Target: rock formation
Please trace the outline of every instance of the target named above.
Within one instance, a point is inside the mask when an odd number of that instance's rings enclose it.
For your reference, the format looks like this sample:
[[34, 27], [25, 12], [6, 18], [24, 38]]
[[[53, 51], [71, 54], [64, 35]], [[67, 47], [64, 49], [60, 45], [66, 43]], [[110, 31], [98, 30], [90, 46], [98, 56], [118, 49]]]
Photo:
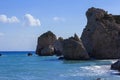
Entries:
[[120, 71], [120, 60], [118, 60], [118, 61], [112, 64], [111, 67], [112, 70], [116, 70]]
[[63, 44], [62, 44], [64, 40], [62, 37], [59, 37], [58, 40], [57, 39], [54, 43], [55, 53], [57, 56], [61, 56], [63, 52]]
[[[54, 51], [53, 50], [54, 47], [53, 46], [54, 43], [57, 39], [55, 34], [54, 34], [50, 31], [47, 32], [41, 35], [38, 39], [37, 47], [36, 51], [36, 55], [37, 54], [41, 56], [46, 56], [53, 55]], [[42, 53], [42, 54], [41, 55], [41, 53]]]
[[63, 41], [63, 55], [65, 59], [70, 60], [84, 60], [89, 59], [88, 53], [87, 52], [83, 45], [81, 40], [78, 38], [76, 34], [75, 35], [74, 37], [70, 37], [70, 38]]
[[81, 38], [85, 47], [87, 50], [87, 51], [91, 57], [98, 59], [113, 59], [118, 58], [116, 59], [120, 58], [120, 30], [120, 16], [118, 17], [119, 16], [114, 16], [101, 9], [95, 8], [91, 7], [93, 8], [88, 9], [87, 13], [86, 11], [87, 20], [87, 24], [82, 34]]
[[71, 37], [68, 39], [59, 38], [58, 41], [56, 37], [51, 31], [49, 31], [43, 34], [38, 38], [38, 42], [36, 52], [39, 55], [53, 55], [55, 54], [59, 56], [63, 55], [65, 59], [71, 59], [75, 60], [84, 59], [89, 59], [89, 56], [93, 58], [100, 59], [116, 59], [120, 58], [120, 23], [120, 17], [119, 15], [115, 15], [109, 14], [105, 11], [101, 9], [92, 7], [93, 8], [88, 9], [87, 13], [86, 11], [87, 20], [87, 24], [82, 34], [81, 39], [75, 34], [74, 37]]

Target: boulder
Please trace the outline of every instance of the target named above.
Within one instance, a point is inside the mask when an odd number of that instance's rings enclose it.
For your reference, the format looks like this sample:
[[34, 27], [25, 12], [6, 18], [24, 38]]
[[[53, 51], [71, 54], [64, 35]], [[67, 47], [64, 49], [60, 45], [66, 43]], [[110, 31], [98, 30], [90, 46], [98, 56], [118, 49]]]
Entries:
[[101, 78], [97, 78], [96, 80], [103, 80]]
[[[50, 31], [47, 32], [41, 35], [38, 39], [37, 47], [36, 52], [37, 55], [41, 55], [41, 50], [42, 52], [42, 56], [45, 52], [46, 53], [47, 51], [47, 55], [51, 55], [51, 50], [54, 50], [49, 46], [52, 46], [52, 48], [54, 47], [53, 46], [54, 43], [57, 39], [55, 34], [54, 34]], [[49, 52], [50, 52], [50, 53], [49, 54]], [[52, 53], [53, 53], [53, 52], [52, 51]], [[46, 55], [46, 54], [45, 54], [45, 55]]]
[[59, 57], [58, 60], [64, 60], [64, 57]]
[[27, 56], [32, 56], [33, 54], [32, 53], [28, 53]]
[[83, 31], [81, 38], [86, 49], [90, 56], [97, 59], [116, 59], [120, 58], [120, 51], [119, 53], [120, 49], [120, 21], [117, 20], [120, 20], [120, 16], [117, 16], [117, 17], [114, 15], [109, 14], [105, 11], [103, 9], [95, 8], [91, 7], [93, 8], [88, 9], [87, 13], [86, 11], [87, 20], [87, 24], [84, 30]]
[[116, 70], [120, 71], [120, 60], [118, 60], [118, 61], [112, 64], [111, 67], [112, 70]]
[[85, 60], [89, 59], [89, 56], [85, 48], [82, 43], [82, 42], [79, 38], [79, 41], [75, 39], [75, 35], [74, 37], [72, 37], [63, 41], [63, 53], [64, 59], [69, 60]]

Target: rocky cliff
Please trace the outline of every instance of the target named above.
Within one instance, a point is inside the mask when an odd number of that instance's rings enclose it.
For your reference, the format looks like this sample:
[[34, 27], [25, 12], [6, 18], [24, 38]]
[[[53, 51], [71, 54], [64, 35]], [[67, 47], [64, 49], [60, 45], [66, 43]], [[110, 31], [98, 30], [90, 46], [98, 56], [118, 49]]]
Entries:
[[86, 12], [87, 20], [87, 24], [84, 30], [83, 31], [81, 38], [85, 47], [87, 50], [87, 51], [91, 57], [99, 59], [107, 59], [120, 58], [120, 30], [120, 16], [115, 16], [115, 15], [113, 16], [112, 14], [108, 14], [107, 12], [102, 9], [94, 8], [93, 7], [87, 10], [89, 11]]

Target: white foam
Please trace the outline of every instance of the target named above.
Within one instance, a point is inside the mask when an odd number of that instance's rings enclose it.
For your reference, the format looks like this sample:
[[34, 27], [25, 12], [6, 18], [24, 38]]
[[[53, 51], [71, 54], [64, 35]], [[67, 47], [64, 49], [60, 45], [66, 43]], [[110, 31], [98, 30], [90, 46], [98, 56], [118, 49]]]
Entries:
[[110, 67], [111, 66], [105, 65], [100, 66], [94, 65], [96, 66], [91, 66], [81, 67], [81, 69], [85, 70], [89, 73], [92, 73], [94, 75], [102, 75], [108, 73], [110, 70], [109, 71]]
[[112, 64], [116, 62], [118, 60], [111, 60], [111, 62]]
[[74, 69], [69, 70], [67, 73], [59, 75], [62, 77], [73, 76], [82, 76], [80, 77], [85, 76], [100, 76], [104, 75], [102, 76], [106, 75], [110, 75], [110, 66], [109, 65], [105, 65], [97, 66], [99, 65], [96, 65], [92, 66], [87, 66], [81, 67]]

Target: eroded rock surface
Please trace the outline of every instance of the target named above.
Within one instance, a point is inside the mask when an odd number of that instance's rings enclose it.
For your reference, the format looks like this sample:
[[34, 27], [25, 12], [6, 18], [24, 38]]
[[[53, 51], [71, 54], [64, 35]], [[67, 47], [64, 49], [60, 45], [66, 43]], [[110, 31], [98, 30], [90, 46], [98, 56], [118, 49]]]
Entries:
[[119, 22], [120, 17], [117, 17], [107, 13], [107, 12], [101, 9], [95, 8], [91, 7], [93, 8], [88, 9], [87, 13], [86, 11], [87, 20], [87, 24], [82, 34], [81, 38], [84, 45], [87, 50], [87, 51], [91, 57], [99, 59], [113, 59], [118, 58], [116, 59], [120, 58], [120, 20]]
[[89, 56], [85, 48], [82, 43], [82, 41], [78, 38], [76, 34], [75, 35], [74, 37], [70, 37], [69, 39], [64, 40], [63, 45], [63, 53], [64, 59], [71, 60], [88, 60], [89, 58]]
[[[53, 47], [54, 49], [53, 45], [54, 43], [57, 39], [55, 34], [54, 34], [50, 31], [47, 32], [41, 35], [38, 39], [37, 47], [36, 52], [36, 54], [43, 56], [45, 55], [46, 56], [52, 55], [54, 52]], [[41, 53], [42, 51], [42, 55]]]

